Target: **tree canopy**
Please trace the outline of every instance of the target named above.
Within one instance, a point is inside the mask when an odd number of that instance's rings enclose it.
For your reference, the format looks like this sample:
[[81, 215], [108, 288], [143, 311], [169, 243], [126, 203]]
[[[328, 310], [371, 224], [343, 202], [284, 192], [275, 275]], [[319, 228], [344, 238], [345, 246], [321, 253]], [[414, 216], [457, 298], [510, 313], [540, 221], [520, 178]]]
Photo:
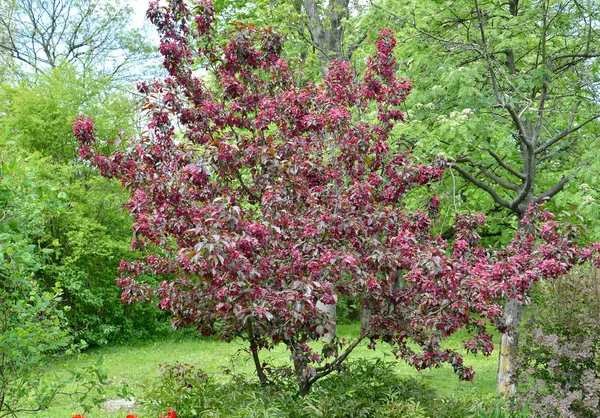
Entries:
[[92, 73], [96, 76], [122, 76], [136, 67], [140, 68], [148, 56], [149, 49], [139, 30], [130, 27], [131, 7], [118, 1], [104, 0], [93, 2], [70, 0], [8, 0], [1, 5], [3, 11], [0, 15], [0, 56], [5, 62], [9, 59], [13, 67], [19, 66], [25, 74], [42, 72], [49, 68], [56, 68], [62, 64], [66, 63], [78, 66], [83, 73]]

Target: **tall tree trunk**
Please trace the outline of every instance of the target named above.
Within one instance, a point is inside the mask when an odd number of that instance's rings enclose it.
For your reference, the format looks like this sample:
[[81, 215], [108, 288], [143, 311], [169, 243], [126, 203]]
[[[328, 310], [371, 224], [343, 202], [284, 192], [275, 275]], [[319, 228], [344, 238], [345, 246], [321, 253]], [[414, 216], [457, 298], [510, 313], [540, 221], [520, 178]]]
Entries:
[[[513, 379], [513, 375], [515, 371], [516, 358], [519, 341], [520, 327], [522, 317], [523, 307], [521, 302], [513, 298], [508, 301], [504, 308], [504, 315], [502, 319], [502, 323], [506, 328], [506, 332], [501, 334], [501, 338], [497, 376], [497, 392], [505, 395], [512, 396], [516, 394], [517, 386]], [[518, 230], [525, 232], [527, 227], [521, 224], [526, 211], [533, 199], [532, 195], [519, 206], [518, 213]]]
[[497, 377], [497, 391], [502, 394], [509, 395], [515, 395], [517, 387], [512, 378], [515, 364], [519, 338], [519, 329], [522, 315], [523, 305], [517, 299], [510, 299], [507, 303], [504, 309], [504, 313], [503, 322], [508, 328], [507, 332], [501, 335], [501, 339]]
[[352, 53], [356, 46], [351, 46], [345, 47], [344, 42], [344, 21], [349, 15], [349, 0], [328, 0], [327, 5], [321, 5], [319, 0], [302, 0], [302, 6], [305, 12], [306, 26], [310, 33], [311, 41], [313, 45], [318, 51], [318, 56], [320, 63], [322, 74], [326, 72], [329, 62], [335, 59], [342, 60], [349, 60]]

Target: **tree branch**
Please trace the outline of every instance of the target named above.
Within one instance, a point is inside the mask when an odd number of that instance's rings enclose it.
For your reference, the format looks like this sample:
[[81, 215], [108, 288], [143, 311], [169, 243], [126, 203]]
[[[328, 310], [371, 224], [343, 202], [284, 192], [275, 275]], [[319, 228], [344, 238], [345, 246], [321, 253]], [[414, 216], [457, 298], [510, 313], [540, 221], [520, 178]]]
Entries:
[[245, 183], [242, 178], [242, 176], [239, 170], [235, 170], [235, 172], [236, 176], [242, 187], [250, 196], [253, 199], [258, 203], [260, 203], [262, 199], [261, 198], [260, 196], [250, 190], [248, 186]]
[[537, 160], [536, 164], [538, 164], [550, 159], [562, 152], [566, 151], [570, 148], [576, 143], [576, 139], [573, 139], [566, 145], [550, 153], [545, 155]]
[[506, 163], [505, 163], [501, 157], [492, 150], [488, 148], [486, 148], [486, 150], [496, 161], [500, 166], [510, 173], [522, 180], [525, 180], [525, 175], [522, 173], [511, 167]]
[[491, 180], [503, 187], [514, 191], [518, 191], [519, 189], [517, 185], [503, 179], [487, 169], [483, 164], [478, 164], [478, 168], [482, 174], [483, 174]]
[[536, 149], [535, 152], [536, 155], [546, 150], [553, 145], [565, 137], [577, 131], [589, 123], [599, 118], [600, 118], [600, 114], [596, 114], [575, 127], [569, 129], [568, 128], [557, 135]]
[[349, 60], [351, 57], [354, 52], [367, 37], [367, 33], [364, 33], [360, 38], [349, 47], [346, 54]]
[[551, 198], [563, 189], [566, 184], [575, 176], [577, 170], [575, 170], [569, 174], [570, 175], [565, 176], [557, 183], [552, 187], [534, 198], [534, 203], [540, 203], [543, 199]]
[[519, 189], [518, 185], [512, 183], [503, 179], [491, 171], [481, 163], [473, 161], [470, 157], [464, 157], [466, 158], [461, 158], [455, 161], [458, 162], [468, 162], [475, 167], [484, 175], [497, 184], [503, 187], [514, 191], [518, 191]]
[[498, 103], [509, 112], [510, 115], [518, 130], [520, 142], [529, 149], [533, 148], [533, 144], [527, 139], [526, 130], [519, 115], [512, 105], [505, 101], [500, 92], [497, 78], [493, 69], [492, 61], [487, 46], [487, 42], [481, 12], [478, 1], [475, 0], [475, 5], [477, 17], [477, 21], [481, 37], [482, 48], [490, 76], [495, 96]]
[[450, 163], [450, 166], [458, 171], [461, 176], [474, 185], [482, 189], [488, 193], [493, 198], [495, 202], [507, 208], [511, 209], [511, 204], [506, 200], [501, 197], [492, 187], [485, 183], [477, 179], [463, 169], [456, 163]]
[[358, 345], [366, 336], [366, 334], [361, 334], [347, 349], [332, 362], [330, 363], [329, 367], [320, 367], [316, 369], [317, 371], [316, 375], [309, 379], [309, 385], [311, 385], [315, 382], [321, 378], [326, 376], [332, 372], [336, 370], [337, 366], [344, 361], [349, 355]]

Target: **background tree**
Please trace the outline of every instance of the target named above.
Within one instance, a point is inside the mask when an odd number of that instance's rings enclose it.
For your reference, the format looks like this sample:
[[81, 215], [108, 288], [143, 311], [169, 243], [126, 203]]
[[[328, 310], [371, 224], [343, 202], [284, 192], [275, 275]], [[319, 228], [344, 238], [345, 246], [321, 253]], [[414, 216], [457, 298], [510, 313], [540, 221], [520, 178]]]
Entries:
[[103, 78], [87, 79], [74, 65], [62, 64], [35, 77], [13, 83], [0, 85], [0, 92], [5, 100], [0, 105], [1, 112], [0, 119], [5, 128], [10, 129], [11, 135], [21, 148], [38, 152], [51, 158], [59, 164], [66, 165], [76, 162], [77, 144], [72, 135], [70, 127], [71, 121], [81, 111], [92, 111], [98, 114], [99, 135], [107, 140], [121, 130], [133, 134], [137, 118], [134, 110], [138, 102], [130, 95], [124, 94], [120, 87], [110, 79]]
[[92, 72], [97, 75], [108, 76], [124, 75], [131, 71], [139, 72], [148, 56], [147, 44], [139, 30], [130, 28], [131, 7], [118, 1], [104, 0], [97, 2], [82, 2], [74, 0], [4, 0], [2, 6], [5, 12], [0, 15], [0, 54], [9, 57], [25, 71], [38, 73], [49, 68], [56, 68], [63, 63], [75, 65], [84, 73]]
[[[441, 345], [444, 338], [464, 327], [476, 334], [464, 347], [489, 354], [493, 345], [480, 315], [494, 320], [502, 311], [495, 298], [514, 294], [523, 297], [535, 279], [563, 274], [575, 263], [592, 258], [593, 250], [580, 251], [547, 212], [529, 212], [530, 232], [520, 233], [512, 245], [493, 257], [477, 245], [478, 235], [473, 229], [483, 224], [482, 216], [458, 218], [453, 246], [431, 231], [432, 220], [424, 211], [408, 211], [402, 203], [407, 191], [442, 175], [443, 163], [424, 165], [406, 153], [391, 151], [388, 136], [403, 115], [399, 109], [411, 87], [407, 80], [395, 78], [394, 39], [389, 31], [381, 31], [375, 56], [369, 59], [366, 72], [359, 80], [345, 62], [333, 62], [323, 83], [297, 86], [287, 63], [279, 58], [281, 38], [270, 29], [258, 30], [255, 26], [235, 25], [226, 44], [211, 30], [214, 14], [211, 2], [199, 2], [193, 15], [182, 0], [171, 0], [166, 7], [154, 4], [148, 14], [161, 33], [161, 49], [169, 78], [138, 86], [147, 97], [145, 108], [152, 118], [146, 133], [106, 157], [93, 149], [98, 144], [92, 119], [80, 116], [73, 125], [73, 131], [81, 143], [80, 154], [108, 177], [117, 177], [130, 192], [129, 209], [135, 219], [133, 226], [138, 247], [158, 247], [162, 251], [145, 259], [122, 263], [124, 298], [131, 302], [160, 297], [159, 307], [172, 313], [174, 326], [193, 325], [205, 334], [217, 333], [221, 339], [244, 338], [248, 343], [261, 383], [268, 381], [258, 350], [283, 343], [289, 348], [301, 395], [306, 395], [314, 382], [336, 370], [364, 338], [391, 343], [397, 356], [420, 369], [448, 362], [463, 379], [471, 379], [473, 370], [464, 366], [460, 354]], [[319, 354], [308, 343], [326, 332], [329, 319], [316, 305], [334, 303], [337, 295], [355, 296], [372, 311], [371, 322], [351, 344], [327, 344]], [[197, 65], [210, 71], [216, 83], [208, 85], [193, 74]], [[139, 276], [149, 272], [167, 277], [156, 289]], [[434, 196], [427, 207], [434, 216], [440, 201]], [[536, 229], [534, 219], [544, 220]], [[174, 123], [182, 128], [176, 135]]]
[[[8, 81], [0, 85], [0, 122], [5, 140], [0, 145], [0, 152], [46, 156], [32, 160], [10, 175], [26, 182], [28, 173], [34, 171], [39, 179], [60, 192], [66, 209], [60, 212], [45, 212], [40, 220], [40, 229], [33, 239], [37, 245], [54, 249], [36, 272], [36, 280], [42, 291], [51, 291], [58, 280], [62, 283], [61, 307], [71, 307], [64, 313], [76, 339], [95, 345], [164, 333], [169, 327], [154, 306], [133, 307], [121, 304], [119, 290], [114, 280], [120, 260], [126, 257], [131, 243], [130, 218], [121, 211], [126, 196], [116, 183], [102, 178], [77, 158], [77, 145], [71, 131], [72, 120], [82, 111], [98, 114], [98, 135], [104, 141], [111, 141], [119, 131], [133, 136], [139, 117], [136, 107], [138, 103], [125, 80], [132, 76], [132, 66], [139, 64], [136, 60], [154, 55], [148, 51], [139, 29], [129, 28], [130, 8], [108, 3], [50, 2], [30, 1], [2, 3], [13, 15], [2, 14], [0, 18], [15, 24], [14, 16], [21, 16], [18, 27], [21, 35], [30, 34], [32, 38], [31, 49], [18, 50], [22, 60], [15, 58], [12, 66], [7, 67]], [[84, 45], [78, 37], [93, 35], [94, 31], [103, 31]], [[135, 43], [135, 49], [111, 52], [111, 48], [127, 47], [127, 42]], [[82, 46], [68, 50], [70, 39], [79, 40]], [[94, 51], [88, 49], [98, 41], [107, 42]], [[55, 31], [42, 29], [42, 24], [49, 24]], [[140, 69], [134, 69], [138, 77], [144, 72]]]
[[[501, 214], [513, 214], [515, 219], [501, 222], [517, 228], [530, 204], [553, 198], [584, 168], [593, 163], [596, 156], [594, 144], [600, 115], [597, 86], [598, 80], [599, 33], [596, 24], [600, 7], [597, 2], [511, 1], [501, 4], [495, 2], [475, 0], [440, 8], [437, 2], [376, 3], [378, 10], [399, 26], [400, 37], [404, 39], [400, 51], [408, 75], [415, 74], [416, 84], [411, 110], [412, 123], [404, 130], [405, 140], [435, 153], [442, 151], [452, 161], [451, 166], [465, 181], [481, 191], [466, 191], [470, 205], [480, 205], [482, 192], [492, 199], [483, 205]], [[498, 380], [499, 391], [515, 392], [509, 380], [517, 340], [522, 305], [513, 299], [507, 303], [505, 325], [511, 331], [503, 335]]]

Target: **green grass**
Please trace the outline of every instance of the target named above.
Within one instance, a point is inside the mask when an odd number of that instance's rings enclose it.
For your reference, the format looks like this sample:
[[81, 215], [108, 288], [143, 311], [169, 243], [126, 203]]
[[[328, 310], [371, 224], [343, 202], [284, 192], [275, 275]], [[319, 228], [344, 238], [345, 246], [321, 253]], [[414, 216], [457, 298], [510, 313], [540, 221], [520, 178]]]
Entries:
[[[187, 336], [152, 342], [139, 342], [91, 350], [65, 363], [66, 367], [82, 367], [96, 362], [99, 357], [103, 358], [102, 368], [112, 385], [107, 388], [106, 398], [116, 397], [118, 388], [127, 385], [129, 393], [134, 396], [138, 393], [142, 384], [157, 379], [159, 364], [178, 362], [197, 364], [199, 368], [222, 379], [228, 378], [224, 372], [226, 368], [236, 373], [244, 373], [252, 376], [254, 372], [250, 357], [245, 350], [246, 346], [241, 340], [230, 343], [218, 342], [212, 339], [204, 339]], [[350, 355], [350, 360], [361, 358], [382, 358], [388, 361], [394, 361], [399, 375], [416, 377], [427, 380], [440, 397], [488, 397], [495, 392], [495, 376], [497, 364], [497, 356], [486, 357], [465, 354], [465, 363], [474, 367], [476, 374], [472, 382], [459, 381], [449, 366], [418, 372], [403, 362], [395, 359], [385, 344], [379, 344], [375, 350], [370, 350], [363, 343]], [[57, 398], [48, 410], [32, 415], [39, 418], [70, 418], [72, 414], [82, 412], [80, 407], [72, 402], [65, 395]], [[273, 364], [287, 364], [290, 355], [282, 345], [273, 351], [261, 353], [261, 360], [266, 360]], [[342, 337], [350, 338], [358, 333], [359, 324], [338, 325], [338, 334]], [[86, 418], [126, 417], [124, 412], [108, 413], [95, 409], [86, 414]], [[454, 348], [461, 347], [468, 334], [459, 332], [447, 341], [447, 346]], [[53, 364], [48, 366], [47, 376], [59, 375], [63, 374], [61, 365]]]

